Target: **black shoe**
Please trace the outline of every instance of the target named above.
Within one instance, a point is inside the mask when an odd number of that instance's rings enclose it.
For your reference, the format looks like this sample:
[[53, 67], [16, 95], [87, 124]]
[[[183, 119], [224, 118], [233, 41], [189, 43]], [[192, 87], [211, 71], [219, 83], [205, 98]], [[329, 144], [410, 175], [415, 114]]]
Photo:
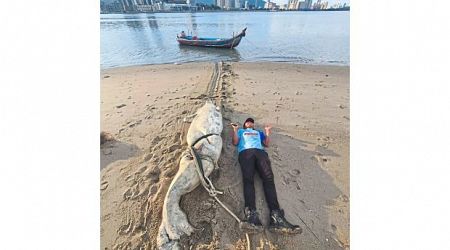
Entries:
[[273, 210], [272, 212], [271, 210], [270, 220], [269, 231], [277, 233], [294, 234], [298, 234], [302, 233], [302, 229], [298, 225], [294, 225], [290, 223], [285, 219], [283, 210]]
[[240, 225], [240, 229], [245, 231], [247, 233], [254, 233], [261, 232], [263, 231], [263, 227], [258, 215], [257, 211], [255, 209], [251, 209], [247, 206], [244, 211], [245, 217], [243, 221], [241, 221]]

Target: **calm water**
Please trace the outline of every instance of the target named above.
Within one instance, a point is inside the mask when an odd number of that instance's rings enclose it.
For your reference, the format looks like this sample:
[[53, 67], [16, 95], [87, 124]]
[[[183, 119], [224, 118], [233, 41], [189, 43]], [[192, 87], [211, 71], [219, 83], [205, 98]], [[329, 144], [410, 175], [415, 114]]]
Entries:
[[[172, 63], [179, 62], [228, 60], [235, 61], [285, 61], [299, 63], [326, 64], [349, 64], [349, 11], [340, 12], [226, 12], [204, 13], [105, 14], [101, 14], [101, 67], [106, 68], [131, 65]], [[241, 31], [244, 27], [248, 27], [247, 34], [236, 49], [209, 49], [178, 46], [175, 35], [183, 30], [202, 37], [231, 37], [233, 33]]]

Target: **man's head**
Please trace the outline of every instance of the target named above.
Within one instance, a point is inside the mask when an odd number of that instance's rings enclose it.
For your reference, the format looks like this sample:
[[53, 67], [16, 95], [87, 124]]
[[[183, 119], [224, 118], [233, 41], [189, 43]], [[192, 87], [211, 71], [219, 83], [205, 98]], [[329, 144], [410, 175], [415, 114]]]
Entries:
[[244, 129], [249, 128], [254, 128], [254, 119], [252, 118], [247, 118], [244, 123], [243, 126]]

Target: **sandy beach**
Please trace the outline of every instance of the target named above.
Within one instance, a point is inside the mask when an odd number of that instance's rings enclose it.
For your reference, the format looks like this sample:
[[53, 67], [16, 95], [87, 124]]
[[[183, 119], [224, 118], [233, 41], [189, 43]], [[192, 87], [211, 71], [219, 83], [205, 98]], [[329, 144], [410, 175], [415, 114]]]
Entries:
[[[273, 128], [271, 147], [267, 148], [275, 178], [279, 201], [289, 221], [302, 227], [303, 234], [290, 236], [272, 234], [266, 230], [262, 233], [250, 236], [252, 249], [346, 249], [350, 248], [349, 153], [350, 116], [349, 105], [349, 66], [306, 65], [282, 63], [226, 63], [221, 64], [220, 88], [215, 97], [221, 100], [224, 126], [222, 155], [219, 160], [219, 168], [212, 173], [211, 178], [217, 188], [226, 191], [221, 200], [242, 219], [244, 204], [242, 178], [235, 147], [231, 142], [231, 122], [242, 124], [247, 117], [254, 117], [257, 128], [262, 128], [264, 124], [271, 124]], [[214, 63], [191, 63], [175, 65], [151, 65], [101, 70], [101, 130], [104, 134], [100, 150], [101, 158], [101, 178], [100, 182], [101, 202], [101, 249], [155, 249], [157, 232], [161, 221], [161, 209], [165, 194], [177, 170], [180, 156], [187, 146], [184, 140], [188, 126], [182, 119], [194, 112], [202, 105], [214, 67]], [[190, 222], [196, 229], [192, 236], [179, 240], [184, 249], [245, 249], [245, 234], [240, 232], [237, 222], [200, 187], [182, 198], [181, 207], [187, 214]], [[266, 204], [260, 179], [257, 175], [255, 183], [257, 207], [264, 225], [268, 225], [269, 211]]]

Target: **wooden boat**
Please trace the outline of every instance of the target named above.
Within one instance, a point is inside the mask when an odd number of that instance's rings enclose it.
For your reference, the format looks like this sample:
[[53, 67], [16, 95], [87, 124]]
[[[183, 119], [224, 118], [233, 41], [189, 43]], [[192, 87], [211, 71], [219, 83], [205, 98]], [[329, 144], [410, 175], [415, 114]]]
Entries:
[[246, 34], [246, 29], [248, 28], [244, 28], [240, 33], [231, 38], [202, 38], [194, 36], [186, 36], [182, 37], [178, 35], [177, 36], [177, 40], [180, 45], [184, 45], [195, 46], [204, 47], [227, 48], [233, 48], [239, 45], [239, 44], [241, 40]]

